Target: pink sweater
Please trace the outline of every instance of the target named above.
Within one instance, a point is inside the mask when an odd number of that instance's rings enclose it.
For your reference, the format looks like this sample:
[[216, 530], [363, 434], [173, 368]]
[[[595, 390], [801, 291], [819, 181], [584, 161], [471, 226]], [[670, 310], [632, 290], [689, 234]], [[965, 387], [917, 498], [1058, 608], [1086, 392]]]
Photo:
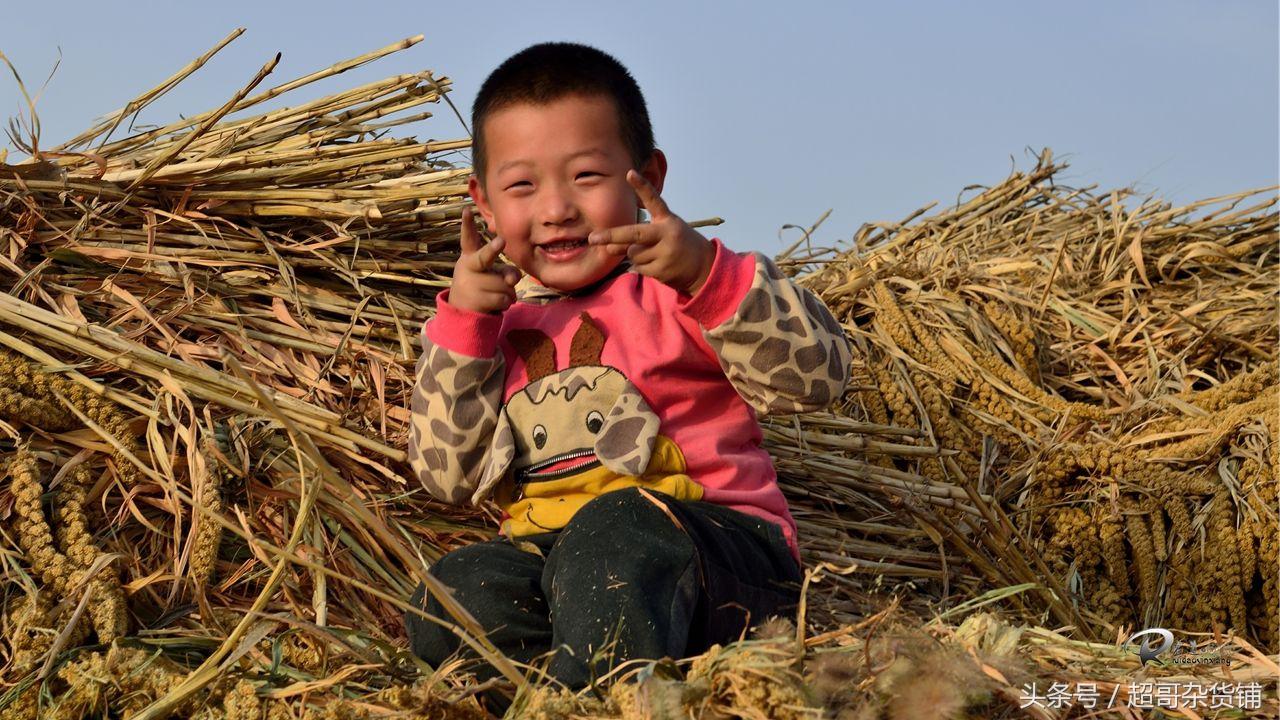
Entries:
[[[623, 266], [590, 289], [567, 295], [526, 280], [519, 288], [519, 300], [501, 315], [464, 311], [449, 304], [447, 289], [437, 297], [437, 314], [423, 326], [424, 349], [413, 399], [414, 428], [409, 459], [426, 486], [441, 499], [479, 501], [518, 468], [521, 456], [536, 455], [542, 446], [520, 441], [521, 427], [538, 421], [538, 412], [528, 412], [523, 420], [503, 416], [516, 395], [582, 355], [584, 313], [599, 330], [590, 366], [601, 372], [616, 370], [632, 385], [657, 420], [655, 431], [675, 444], [703, 501], [725, 505], [779, 525], [798, 563], [797, 531], [768, 454], [762, 448], [758, 414], [821, 410], [841, 394], [849, 378], [850, 348], [841, 328], [820, 300], [785, 277], [764, 254], [732, 252], [715, 238], [715, 257], [707, 282], [691, 297]], [[605, 464], [644, 471], [634, 457]], [[541, 465], [556, 470], [576, 461], [551, 459]], [[505, 450], [495, 449], [495, 434], [510, 433]], [[562, 380], [553, 389], [542, 388], [540, 398], [564, 391]], [[530, 349], [530, 337], [549, 347], [542, 354]]]

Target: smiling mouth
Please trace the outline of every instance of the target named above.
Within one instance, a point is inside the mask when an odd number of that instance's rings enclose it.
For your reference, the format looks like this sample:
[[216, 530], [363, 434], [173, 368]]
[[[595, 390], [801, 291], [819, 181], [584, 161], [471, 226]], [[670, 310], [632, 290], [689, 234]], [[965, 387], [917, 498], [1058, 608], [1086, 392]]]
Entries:
[[559, 454], [540, 462], [516, 471], [515, 475], [518, 483], [538, 482], [555, 479], [577, 473], [601, 465], [600, 461], [592, 449], [580, 449]]
[[560, 252], [586, 246], [587, 242], [586, 238], [578, 239], [560, 240], [549, 243], [546, 243], [539, 246], [543, 250], [549, 252]]

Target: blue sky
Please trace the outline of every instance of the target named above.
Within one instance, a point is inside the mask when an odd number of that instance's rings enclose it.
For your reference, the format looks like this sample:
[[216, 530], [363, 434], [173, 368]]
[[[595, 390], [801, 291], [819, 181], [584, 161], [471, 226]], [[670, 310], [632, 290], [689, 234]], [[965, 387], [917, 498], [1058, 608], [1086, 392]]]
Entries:
[[[1109, 188], [1133, 184], [1177, 203], [1277, 183], [1280, 65], [1278, 4], [1273, 0], [1129, 2], [813, 2], [759, 3], [453, 2], [305, 3], [226, 0], [218, 3], [146, 2], [51, 2], [11, 6], [0, 34], [0, 46], [32, 88], [39, 88], [61, 53], [61, 65], [38, 103], [46, 147], [66, 139], [176, 70], [239, 25], [248, 31], [196, 75], [143, 115], [152, 124], [219, 106], [278, 50], [284, 57], [267, 84], [278, 83], [415, 34], [427, 36], [419, 46], [302, 92], [306, 99], [380, 77], [429, 68], [454, 80], [453, 100], [465, 114], [483, 76], [509, 54], [537, 41], [570, 40], [594, 44], [628, 64], [647, 96], [657, 138], [672, 164], [663, 197], [686, 220], [717, 215], [728, 221], [713, 232], [734, 248], [776, 252], [797, 236], [778, 232], [784, 224], [809, 225], [830, 207], [833, 212], [815, 238], [822, 245], [849, 238], [863, 222], [898, 219], [929, 201], [953, 202], [965, 185], [998, 182], [1013, 166], [1030, 167], [1028, 148], [1049, 147], [1072, 163], [1065, 182]], [[434, 119], [409, 127], [420, 138], [456, 138], [466, 133], [443, 105]], [[20, 113], [22, 99], [10, 75], [0, 76], [0, 116]]]

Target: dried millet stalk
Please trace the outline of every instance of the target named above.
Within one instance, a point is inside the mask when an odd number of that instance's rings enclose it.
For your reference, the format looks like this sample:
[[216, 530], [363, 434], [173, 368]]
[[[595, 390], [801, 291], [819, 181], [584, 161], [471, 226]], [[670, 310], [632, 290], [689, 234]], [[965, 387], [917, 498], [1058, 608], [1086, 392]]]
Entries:
[[1268, 516], [1261, 531], [1258, 553], [1259, 566], [1271, 569], [1262, 574], [1262, 582], [1261, 595], [1264, 602], [1257, 604], [1264, 628], [1263, 640], [1272, 648], [1280, 647], [1280, 619], [1274, 609], [1280, 606], [1280, 573], [1276, 572], [1277, 560], [1280, 556], [1280, 527], [1275, 520], [1275, 516]]
[[1265, 417], [1276, 411], [1276, 398], [1270, 394], [1263, 394], [1237, 405], [1233, 405], [1204, 417], [1192, 419], [1181, 424], [1175, 430], [1202, 428], [1210, 431], [1159, 448], [1158, 457], [1192, 460], [1204, 460], [1220, 450], [1245, 425], [1250, 424], [1260, 417]]
[[1106, 419], [1106, 412], [1103, 408], [1078, 402], [1070, 402], [1049, 394], [1024, 374], [1020, 373], [989, 351], [972, 345], [968, 348], [977, 364], [995, 375], [1002, 381], [1035, 403], [1032, 409], [1042, 420], [1051, 421], [1058, 416], [1069, 414], [1074, 417], [1085, 418], [1100, 422]]
[[[84, 504], [92, 479], [87, 464], [82, 463], [69, 473], [59, 493], [59, 501], [57, 534], [62, 551], [77, 570], [77, 577], [88, 571], [101, 554], [88, 531]], [[127, 607], [116, 570], [113, 564], [101, 569], [90, 581], [91, 598], [88, 610], [100, 642], [107, 642], [126, 633], [128, 625]]]
[[1213, 498], [1210, 505], [1209, 542], [1211, 551], [1216, 555], [1213, 567], [1218, 575], [1218, 582], [1214, 584], [1215, 610], [1213, 620], [1224, 628], [1243, 633], [1247, 623], [1237, 542], [1234, 524], [1234, 514], [1230, 496], [1225, 490], [1221, 490]]
[[925, 355], [925, 351], [911, 331], [909, 322], [903, 311], [896, 301], [893, 294], [882, 281], [872, 287], [872, 294], [877, 303], [876, 325], [887, 333], [889, 337], [904, 352], [919, 359]]
[[1249, 372], [1239, 374], [1212, 388], [1188, 394], [1186, 398], [1189, 402], [1208, 412], [1216, 412], [1263, 395], [1269, 390], [1273, 393], [1279, 379], [1277, 375], [1280, 364], [1274, 361], [1261, 364]]
[[[198, 512], [193, 512], [193, 521], [196, 526], [189, 565], [189, 577], [197, 587], [203, 587], [211, 579], [216, 562], [223, 529], [215, 520]], [[195, 501], [212, 513], [219, 513], [223, 510], [222, 493], [230, 474], [222, 465], [214, 449], [217, 442], [213, 439], [206, 439], [203, 455], [208, 475]]]
[[58, 596], [65, 596], [73, 579], [74, 567], [67, 557], [55, 549], [51, 530], [44, 514], [41, 502], [43, 487], [36, 457], [25, 445], [16, 450], [8, 468], [12, 479], [12, 489], [15, 500], [15, 510], [17, 514], [16, 533], [26, 557], [32, 568], [43, 581], [47, 589]]
[[1152, 508], [1149, 517], [1151, 536], [1151, 541], [1153, 548], [1155, 561], [1165, 562], [1168, 558], [1167, 549], [1167, 540], [1163, 507], [1157, 505]]
[[325, 650], [320, 640], [297, 633], [288, 635], [280, 641], [283, 660], [290, 666], [312, 674], [322, 675], [325, 658]]
[[1169, 516], [1174, 537], [1187, 541], [1192, 537], [1192, 524], [1191, 517], [1183, 497], [1177, 494], [1176, 488], [1171, 484], [1164, 484], [1159, 488], [1163, 495], [1162, 504], [1165, 511]]
[[[19, 542], [32, 568], [51, 592], [64, 596], [77, 592], [91, 566], [100, 555], [88, 532], [83, 506], [90, 474], [83, 464], [67, 474], [66, 483], [57, 496], [58, 537], [61, 551], [54, 545], [52, 531], [43, 511], [41, 500], [43, 486], [36, 457], [27, 446], [18, 448], [10, 467], [16, 511], [18, 515], [17, 530]], [[89, 615], [100, 642], [109, 642], [127, 632], [127, 612], [119, 580], [109, 565], [91, 579], [86, 591], [90, 594]]]
[[1131, 612], [1124, 598], [1128, 591], [1123, 594], [1104, 576], [1099, 576], [1095, 591], [1087, 600], [1087, 606], [1096, 612], [1108, 622], [1114, 625], [1119, 625], [1125, 622], [1130, 616]]
[[[917, 359], [941, 374], [952, 382], [971, 382], [971, 377], [940, 346], [934, 333], [927, 330], [915, 314], [900, 306], [895, 306], [906, 324], [907, 329], [914, 337], [921, 352], [917, 355]], [[889, 302], [894, 302], [890, 296]]]
[[1100, 521], [1099, 526], [1099, 534], [1102, 550], [1102, 554], [1107, 576], [1113, 586], [1123, 595], [1127, 596], [1130, 592], [1129, 587], [1127, 569], [1128, 565], [1124, 544], [1124, 527], [1119, 517], [1108, 510], [1102, 513], [1102, 518], [1095, 518]]
[[1254, 531], [1254, 521], [1247, 512], [1240, 523], [1237, 533], [1238, 552], [1240, 563], [1240, 574], [1242, 591], [1247, 592], [1252, 587], [1254, 576], [1257, 570], [1257, 558]]
[[[78, 425], [78, 420], [65, 407], [53, 405], [47, 402], [32, 398], [8, 387], [0, 386], [0, 415], [6, 418], [19, 420], [29, 425], [56, 432], [72, 429]], [[5, 373], [3, 359], [0, 357], [0, 373]]]
[[[131, 717], [184, 681], [188, 674], [174, 663], [145, 650], [114, 645], [103, 652], [85, 653], [64, 664], [57, 672], [57, 679], [67, 687], [42, 714], [42, 720], [78, 720], [84, 717], [112, 716]], [[204, 692], [195, 694], [174, 710], [174, 717], [191, 717], [210, 699], [222, 696], [230, 679], [224, 675]]]
[[4, 388], [5, 401], [0, 407], [7, 417], [34, 424], [52, 423], [47, 429], [58, 431], [74, 428], [78, 423], [73, 415], [51, 394], [51, 383], [57, 382], [48, 373], [36, 373], [30, 363], [9, 352], [0, 350], [0, 387]]
[[[76, 591], [101, 554], [89, 533], [85, 506], [92, 479], [88, 464], [82, 463], [67, 474], [54, 499], [58, 546], [54, 544], [52, 531], [41, 504], [43, 485], [35, 457], [25, 446], [15, 453], [9, 468], [12, 477], [19, 540], [29, 562], [48, 590], [61, 596]], [[0, 351], [0, 415], [50, 431], [65, 431], [80, 424], [58, 395], [114, 436], [137, 456], [138, 440], [129, 433], [128, 421], [115, 405], [60, 375], [35, 371], [35, 367], [10, 353]], [[108, 566], [99, 570], [88, 582], [90, 601], [87, 612], [100, 641], [108, 642], [128, 631], [127, 609], [115, 568]], [[117, 468], [125, 481], [136, 482], [139, 470], [117, 451]]]
[[1157, 584], [1157, 575], [1154, 549], [1145, 519], [1135, 508], [1124, 516], [1128, 539], [1137, 571], [1139, 607], [1150, 610], [1157, 602], [1156, 588]]
[[1022, 320], [997, 302], [987, 302], [982, 305], [983, 312], [993, 325], [1008, 341], [1016, 362], [1021, 366], [1021, 370], [1037, 383], [1041, 381], [1035, 342], [1035, 332], [1030, 323]]
[[[69, 403], [110, 434], [135, 457], [140, 456], [140, 447], [136, 436], [130, 432], [128, 419], [114, 403], [83, 386], [56, 373], [38, 372], [33, 365], [8, 352], [0, 350], [0, 387], [5, 388], [10, 399], [15, 392], [25, 397], [25, 401], [14, 400], [7, 405], [0, 404], [0, 415], [54, 431], [62, 431], [76, 427], [80, 423], [57, 396], [61, 395]], [[126, 485], [134, 485], [140, 480], [140, 471], [122, 452], [113, 451], [116, 468]], [[41, 421], [53, 421], [54, 425], [43, 425]], [[28, 412], [27, 416], [8, 412]]]
[[916, 415], [915, 407], [899, 383], [894, 380], [891, 372], [888, 368], [893, 363], [893, 359], [886, 355], [881, 362], [872, 363], [869, 368], [880, 390], [880, 397], [888, 412], [892, 413], [891, 417], [887, 414], [883, 420], [884, 424], [894, 423], [900, 426], [913, 428], [919, 426], [919, 421]]
[[1175, 548], [1165, 567], [1166, 588], [1165, 609], [1165, 616], [1172, 625], [1179, 627], [1192, 627], [1196, 614], [1195, 607], [1197, 594], [1192, 582], [1192, 562], [1194, 550], [1189, 547]]

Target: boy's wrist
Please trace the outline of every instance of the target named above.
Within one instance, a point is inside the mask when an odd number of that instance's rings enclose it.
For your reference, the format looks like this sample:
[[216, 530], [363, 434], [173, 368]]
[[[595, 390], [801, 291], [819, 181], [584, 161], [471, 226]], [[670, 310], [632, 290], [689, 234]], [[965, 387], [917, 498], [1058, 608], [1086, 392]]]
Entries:
[[738, 254], [729, 249], [717, 238], [711, 238], [712, 262], [707, 276], [693, 294], [679, 302], [679, 308], [705, 328], [714, 328], [734, 314], [752, 285], [756, 272], [755, 254]]
[[698, 234], [696, 246], [699, 250], [695, 254], [698, 260], [695, 264], [697, 270], [692, 279], [685, 287], [685, 292], [691, 296], [696, 294], [705, 283], [710, 274], [716, 254], [716, 249], [713, 242]]
[[459, 307], [451, 301], [451, 289], [445, 289], [436, 298], [436, 314], [424, 324], [423, 334], [427, 340], [455, 352], [477, 358], [489, 358], [495, 353], [503, 318], [501, 313], [495, 314], [474, 311]]

